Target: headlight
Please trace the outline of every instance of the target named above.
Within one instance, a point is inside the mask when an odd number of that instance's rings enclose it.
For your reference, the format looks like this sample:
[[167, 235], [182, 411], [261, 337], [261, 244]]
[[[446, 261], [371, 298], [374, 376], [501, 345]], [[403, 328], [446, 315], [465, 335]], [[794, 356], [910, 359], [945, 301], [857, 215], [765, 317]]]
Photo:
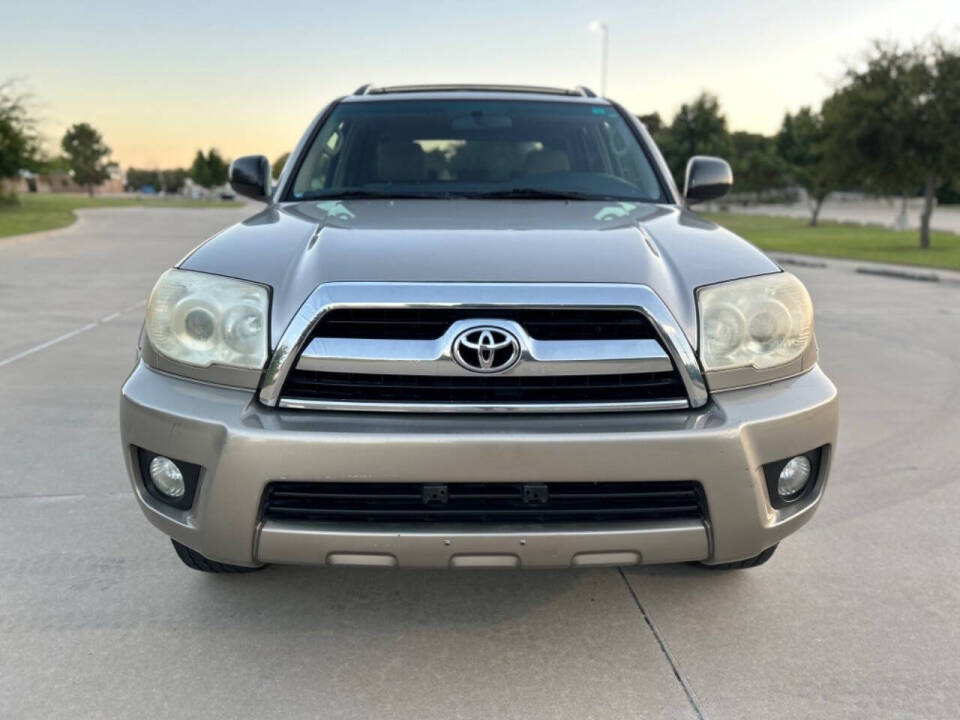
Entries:
[[747, 367], [763, 369], [785, 364], [801, 356], [811, 340], [813, 333], [813, 310], [810, 298], [803, 284], [792, 274], [784, 272], [739, 280], [702, 288], [698, 295], [700, 326], [700, 357], [705, 372]]
[[262, 369], [267, 357], [267, 330], [268, 296], [265, 288], [253, 283], [197, 272], [170, 269], [162, 275], [151, 292], [146, 311], [146, 329], [150, 342], [156, 351], [173, 360], [198, 367], [221, 365], [250, 369]]

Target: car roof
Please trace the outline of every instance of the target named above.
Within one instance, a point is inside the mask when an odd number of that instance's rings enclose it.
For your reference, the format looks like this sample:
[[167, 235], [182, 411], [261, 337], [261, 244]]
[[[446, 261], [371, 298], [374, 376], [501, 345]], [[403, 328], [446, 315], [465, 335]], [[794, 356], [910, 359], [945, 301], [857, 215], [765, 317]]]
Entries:
[[343, 102], [428, 99], [496, 99], [500, 100], [521, 99], [547, 101], [599, 103], [608, 104], [605, 99], [597, 97], [591, 90], [582, 86], [572, 89], [538, 86], [511, 85], [463, 84], [434, 84], [378, 87], [371, 85], [363, 85], [351, 95], [343, 98]]

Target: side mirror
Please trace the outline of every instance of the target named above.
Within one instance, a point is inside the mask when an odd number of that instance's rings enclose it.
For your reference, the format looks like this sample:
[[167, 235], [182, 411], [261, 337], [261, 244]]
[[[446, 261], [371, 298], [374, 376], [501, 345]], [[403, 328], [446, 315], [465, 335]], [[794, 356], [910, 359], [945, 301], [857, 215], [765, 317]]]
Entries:
[[231, 163], [228, 174], [230, 186], [239, 194], [260, 201], [269, 201], [271, 183], [270, 164], [266, 157], [259, 155], [239, 157]]
[[721, 198], [728, 193], [733, 184], [733, 173], [728, 163], [720, 158], [708, 156], [694, 156], [688, 160], [686, 168], [684, 186], [684, 200], [689, 204]]

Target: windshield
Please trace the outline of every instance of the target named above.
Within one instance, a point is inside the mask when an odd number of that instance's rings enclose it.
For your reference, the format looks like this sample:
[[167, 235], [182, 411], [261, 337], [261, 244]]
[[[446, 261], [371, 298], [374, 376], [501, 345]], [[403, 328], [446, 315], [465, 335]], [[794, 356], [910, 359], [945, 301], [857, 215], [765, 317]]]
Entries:
[[646, 153], [618, 110], [605, 104], [523, 101], [454, 100], [403, 100], [339, 103], [318, 132], [297, 169], [288, 200], [345, 197], [473, 197], [594, 199], [665, 202], [663, 189]]

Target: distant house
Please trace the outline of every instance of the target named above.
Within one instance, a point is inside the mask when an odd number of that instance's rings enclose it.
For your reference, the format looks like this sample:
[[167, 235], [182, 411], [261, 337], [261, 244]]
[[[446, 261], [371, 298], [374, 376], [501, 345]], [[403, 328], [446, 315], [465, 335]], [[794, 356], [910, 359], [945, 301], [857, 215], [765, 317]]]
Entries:
[[[7, 187], [15, 193], [36, 193], [40, 194], [57, 193], [85, 193], [87, 189], [77, 184], [69, 171], [56, 171], [48, 173], [36, 173], [26, 170], [21, 170], [18, 177], [7, 183]], [[107, 170], [110, 176], [96, 188], [96, 192], [105, 194], [122, 193], [126, 182], [126, 174], [117, 163], [112, 163], [107, 166]]]

